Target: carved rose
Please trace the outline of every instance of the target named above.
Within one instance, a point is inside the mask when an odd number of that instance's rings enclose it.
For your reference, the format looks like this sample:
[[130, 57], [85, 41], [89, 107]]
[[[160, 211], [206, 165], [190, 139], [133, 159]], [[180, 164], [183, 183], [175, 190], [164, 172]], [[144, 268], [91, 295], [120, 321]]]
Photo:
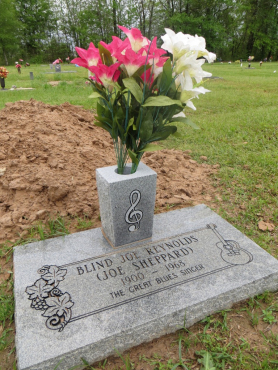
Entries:
[[46, 281], [42, 279], [40, 279], [36, 281], [35, 284], [26, 288], [26, 293], [29, 294], [29, 299], [33, 300], [33, 299], [37, 298], [41, 299], [42, 298], [46, 298], [48, 297], [48, 293], [54, 288], [52, 286], [48, 285]]
[[50, 266], [47, 273], [43, 275], [42, 274], [42, 278], [48, 282], [48, 284], [54, 284], [55, 287], [58, 286], [59, 282], [63, 281], [64, 279], [65, 274], [66, 276], [67, 270], [65, 269], [60, 269], [56, 266]]
[[69, 299], [71, 298], [69, 294], [65, 292], [62, 296], [56, 297], [50, 297], [45, 300], [47, 305], [50, 307], [44, 312], [43, 316], [50, 317], [56, 315], [61, 316], [66, 315], [66, 317], [69, 313], [69, 309], [73, 306], [74, 303]]

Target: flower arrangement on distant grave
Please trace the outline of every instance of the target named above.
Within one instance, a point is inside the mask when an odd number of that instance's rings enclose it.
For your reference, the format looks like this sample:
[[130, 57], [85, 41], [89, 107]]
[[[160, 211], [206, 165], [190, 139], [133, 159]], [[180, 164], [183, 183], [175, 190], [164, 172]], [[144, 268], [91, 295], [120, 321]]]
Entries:
[[19, 59], [19, 62], [23, 62], [23, 59]]
[[101, 41], [97, 49], [92, 42], [87, 50], [76, 47], [79, 58], [72, 59], [71, 63], [87, 68], [93, 75], [89, 77], [94, 91], [90, 98], [98, 98], [96, 124], [109, 132], [113, 140], [118, 168], [118, 173], [122, 175], [129, 156], [132, 162], [131, 174], [136, 171], [144, 152], [156, 150], [162, 148], [152, 143], [165, 139], [177, 131], [176, 122], [182, 122], [195, 128], [199, 128], [184, 115], [186, 107], [196, 110], [191, 99], [210, 91], [200, 86], [203, 77], [210, 77], [211, 73], [203, 72], [202, 65], [206, 61], [211, 62], [215, 60], [216, 55], [207, 51], [204, 38], [181, 33], [176, 33], [166, 28], [166, 34], [161, 37], [164, 42], [161, 49], [157, 47], [157, 36], [152, 41], [142, 35], [139, 29], [134, 28], [130, 30], [121, 26], [117, 26], [128, 36], [123, 42], [119, 37], [112, 36], [113, 41], [109, 44]]
[[8, 71], [5, 67], [0, 67], [0, 78], [7, 78], [9, 72]]
[[63, 62], [61, 58], [59, 58], [57, 59], [52, 63], [53, 65], [58, 64], [64, 63]]
[[69, 65], [70, 62], [70, 57], [67, 57], [66, 60]]
[[25, 67], [29, 67], [30, 65], [27, 61], [25, 64]]
[[18, 63], [14, 66], [17, 68], [19, 75], [21, 72], [21, 68], [22, 66]]

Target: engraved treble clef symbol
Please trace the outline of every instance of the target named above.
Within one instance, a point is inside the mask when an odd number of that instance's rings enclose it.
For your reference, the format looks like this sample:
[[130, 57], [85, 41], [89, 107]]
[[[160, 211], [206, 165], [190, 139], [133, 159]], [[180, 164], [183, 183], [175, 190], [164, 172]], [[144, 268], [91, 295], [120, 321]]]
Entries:
[[125, 217], [125, 221], [129, 224], [133, 224], [127, 229], [131, 232], [138, 230], [140, 227], [140, 222], [143, 216], [143, 212], [134, 208], [139, 204], [141, 197], [141, 193], [137, 190], [135, 190], [131, 192], [130, 197], [130, 202], [131, 206], [127, 211]]

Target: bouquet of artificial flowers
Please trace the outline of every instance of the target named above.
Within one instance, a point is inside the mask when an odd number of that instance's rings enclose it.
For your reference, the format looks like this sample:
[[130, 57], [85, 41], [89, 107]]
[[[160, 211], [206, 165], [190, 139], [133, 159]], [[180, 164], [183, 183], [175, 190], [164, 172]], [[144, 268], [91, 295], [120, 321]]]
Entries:
[[57, 59], [52, 63], [53, 65], [58, 64], [64, 63], [63, 62], [61, 58], [59, 58]]
[[122, 174], [127, 161], [130, 156], [132, 163], [132, 169], [131, 174], [135, 172], [142, 156], [145, 151], [157, 150], [161, 148], [151, 143], [166, 139], [170, 135], [176, 133], [177, 129], [174, 122], [183, 122], [197, 128], [185, 115], [184, 111], [186, 107], [196, 109], [191, 100], [209, 91], [203, 87], [199, 86], [203, 77], [208, 77], [212, 74], [202, 71], [202, 65], [206, 60], [210, 62], [215, 61], [216, 55], [205, 50], [205, 39], [197, 36], [185, 35], [180, 32], [176, 35], [171, 29], [166, 29], [166, 34], [161, 38], [164, 42], [161, 49], [157, 47], [157, 36], [152, 41], [143, 36], [139, 30], [134, 28], [130, 30], [122, 26], [118, 26], [128, 37], [123, 41], [113, 35], [111, 44], [107, 44], [101, 41], [97, 49], [92, 42], [87, 50], [76, 47], [79, 58], [72, 59], [71, 63], [87, 68], [93, 75], [89, 77], [94, 91], [91, 97], [98, 98], [96, 124], [109, 132], [113, 140], [118, 166], [118, 173]]
[[8, 73], [9, 73], [5, 67], [0, 67], [0, 77], [3, 78], [7, 78]]

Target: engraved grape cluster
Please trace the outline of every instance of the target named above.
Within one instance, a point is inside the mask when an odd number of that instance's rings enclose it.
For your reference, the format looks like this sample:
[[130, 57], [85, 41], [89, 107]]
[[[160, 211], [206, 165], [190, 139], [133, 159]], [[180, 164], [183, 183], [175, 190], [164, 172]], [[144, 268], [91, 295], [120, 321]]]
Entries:
[[46, 325], [49, 329], [61, 331], [70, 320], [72, 313], [71, 308], [74, 304], [68, 292], [63, 293], [58, 287], [59, 283], [64, 280], [67, 271], [66, 269], [62, 269], [56, 266], [44, 266], [37, 272], [42, 276], [33, 285], [26, 288], [26, 292], [29, 296], [29, 300], [31, 300], [31, 308], [38, 310], [44, 311], [42, 316], [47, 317]]

